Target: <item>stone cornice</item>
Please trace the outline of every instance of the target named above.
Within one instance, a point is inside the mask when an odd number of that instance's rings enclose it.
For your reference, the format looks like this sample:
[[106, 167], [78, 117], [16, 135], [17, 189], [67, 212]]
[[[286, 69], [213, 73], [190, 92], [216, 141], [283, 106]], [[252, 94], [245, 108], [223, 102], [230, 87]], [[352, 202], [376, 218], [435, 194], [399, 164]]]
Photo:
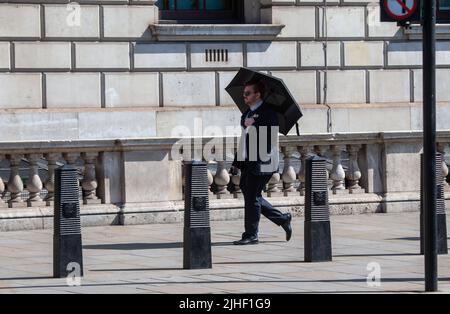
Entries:
[[[13, 142], [0, 142], [0, 155], [13, 154], [41, 153], [60, 152], [69, 152], [114, 151], [155, 150], [170, 151], [173, 146], [182, 139], [178, 138], [137, 138], [135, 139], [122, 139], [63, 141], [35, 141]], [[352, 133], [314, 134], [298, 136], [280, 136], [280, 146], [298, 146], [331, 145], [354, 145], [374, 143], [399, 143], [414, 142], [421, 143], [422, 139], [422, 132], [416, 131], [409, 132], [382, 132]], [[437, 131], [437, 142], [450, 142], [450, 130]], [[206, 137], [202, 137], [195, 140], [203, 144], [208, 143], [212, 138]], [[228, 141], [233, 139], [236, 144], [238, 138], [232, 137], [228, 137]], [[226, 136], [223, 142], [227, 142]]]
[[278, 36], [285, 25], [263, 24], [151, 24], [149, 28], [155, 41], [209, 41], [213, 40], [228, 41], [244, 40], [248, 41], [263, 40], [273, 40]]

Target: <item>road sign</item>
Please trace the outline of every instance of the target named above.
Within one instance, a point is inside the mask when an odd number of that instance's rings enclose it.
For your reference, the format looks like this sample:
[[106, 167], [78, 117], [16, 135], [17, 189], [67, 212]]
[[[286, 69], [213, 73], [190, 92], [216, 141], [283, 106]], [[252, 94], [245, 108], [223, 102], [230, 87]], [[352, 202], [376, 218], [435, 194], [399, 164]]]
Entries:
[[386, 22], [391, 22], [420, 21], [420, 0], [380, 0], [381, 11], [381, 21]]

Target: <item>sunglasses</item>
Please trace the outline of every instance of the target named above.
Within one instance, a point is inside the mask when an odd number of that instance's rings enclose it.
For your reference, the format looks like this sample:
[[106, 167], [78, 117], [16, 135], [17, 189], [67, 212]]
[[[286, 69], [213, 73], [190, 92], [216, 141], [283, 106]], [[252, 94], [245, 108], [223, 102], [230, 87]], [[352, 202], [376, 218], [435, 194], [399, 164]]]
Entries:
[[243, 95], [244, 96], [246, 97], [251, 95], [252, 94], [254, 93], [252, 92], [244, 92]]

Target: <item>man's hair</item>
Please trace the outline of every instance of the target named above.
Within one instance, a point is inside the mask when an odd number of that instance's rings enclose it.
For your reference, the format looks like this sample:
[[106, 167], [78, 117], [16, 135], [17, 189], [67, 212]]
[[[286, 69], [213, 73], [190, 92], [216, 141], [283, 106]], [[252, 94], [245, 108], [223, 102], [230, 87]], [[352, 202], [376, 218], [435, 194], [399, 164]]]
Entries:
[[258, 80], [251, 80], [243, 84], [246, 86], [244, 87], [251, 86], [252, 86], [255, 92], [256, 93], [260, 93], [262, 99], [263, 97], [264, 99], [265, 91], [265, 84]]

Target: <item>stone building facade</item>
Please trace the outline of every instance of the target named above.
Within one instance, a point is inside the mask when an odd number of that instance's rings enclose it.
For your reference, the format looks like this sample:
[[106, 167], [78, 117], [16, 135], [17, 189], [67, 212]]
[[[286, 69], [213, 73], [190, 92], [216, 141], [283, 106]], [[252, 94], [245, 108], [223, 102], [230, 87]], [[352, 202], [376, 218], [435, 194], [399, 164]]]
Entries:
[[[170, 136], [174, 125], [182, 123], [191, 128], [194, 117], [202, 118], [204, 126], [235, 123], [238, 115], [224, 88], [240, 66], [266, 71], [283, 78], [305, 111], [305, 117], [301, 122], [302, 133], [418, 130], [421, 126], [420, 105], [422, 94], [420, 28], [405, 29], [393, 23], [380, 23], [378, 1], [351, 0], [331, 1], [245, 1], [245, 24], [227, 25], [181, 25], [159, 24], [158, 8], [154, 1], [90, 0], [71, 2], [64, 0], [0, 1], [0, 120], [2, 141], [61, 139], [90, 139]], [[450, 75], [450, 35], [443, 26], [437, 48], [438, 101], [450, 101], [450, 91], [446, 83]], [[227, 51], [227, 60], [206, 61], [206, 51]], [[441, 104], [438, 127], [445, 129], [448, 125], [446, 105]], [[331, 106], [331, 130], [328, 124], [325, 102]]]

